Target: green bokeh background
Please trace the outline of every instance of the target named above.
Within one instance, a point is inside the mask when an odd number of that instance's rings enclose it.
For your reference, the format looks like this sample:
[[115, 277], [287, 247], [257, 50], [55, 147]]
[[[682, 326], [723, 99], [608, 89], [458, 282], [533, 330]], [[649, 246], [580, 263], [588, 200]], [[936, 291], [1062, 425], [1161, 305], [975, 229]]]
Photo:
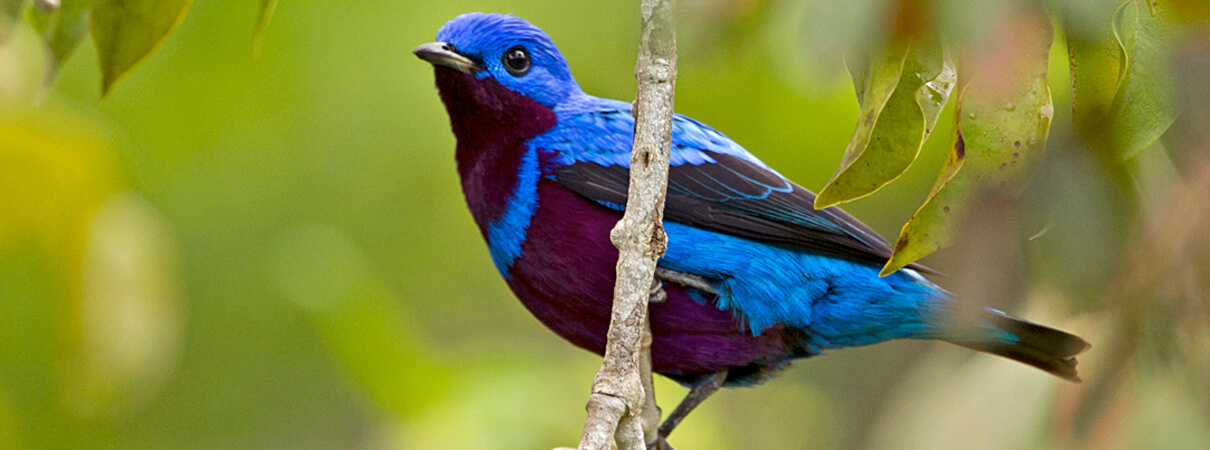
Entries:
[[[37, 89], [38, 50], [31, 31], [21, 28], [5, 53], [2, 116], [8, 128], [0, 173], [25, 174], [8, 185], [0, 232], [0, 350], [0, 446], [31, 448], [551, 448], [578, 440], [588, 388], [600, 358], [562, 342], [528, 314], [499, 278], [461, 197], [453, 162], [454, 141], [428, 67], [409, 53], [457, 13], [480, 10], [515, 13], [544, 28], [556, 40], [585, 91], [604, 97], [633, 99], [633, 69], [638, 33], [638, 2], [478, 1], [418, 2], [393, 0], [361, 3], [280, 1], [258, 57], [250, 52], [257, 2], [196, 2], [175, 34], [104, 101], [98, 100], [99, 78], [92, 46], [82, 44], [48, 92]], [[946, 422], [937, 412], [999, 411], [960, 433], [951, 444], [990, 433], [1006, 449], [1046, 442], [1048, 403], [1068, 385], [1020, 365], [927, 342], [894, 342], [803, 361], [763, 387], [723, 392], [688, 419], [672, 439], [679, 449], [823, 448], [929, 446], [930, 433], [911, 441], [895, 427], [915, 416]], [[794, 1], [753, 5], [707, 2], [682, 7], [694, 16], [683, 25], [676, 109], [716, 127], [801, 185], [817, 190], [829, 179], [851, 134], [858, 106], [839, 58], [810, 58], [805, 6]], [[891, 188], [845, 207], [886, 236], [893, 236], [926, 196], [950, 144], [952, 106], [911, 170]], [[1057, 111], [1066, 111], [1064, 58], [1052, 58]], [[952, 376], [962, 395], [915, 401], [931, 384], [949, 385]], [[656, 394], [667, 411], [685, 390], [661, 378]], [[710, 20], [712, 8], [729, 8], [724, 26]], [[1035, 308], [1034, 316], [1062, 318], [1061, 312]], [[990, 400], [961, 408], [962, 398]]]

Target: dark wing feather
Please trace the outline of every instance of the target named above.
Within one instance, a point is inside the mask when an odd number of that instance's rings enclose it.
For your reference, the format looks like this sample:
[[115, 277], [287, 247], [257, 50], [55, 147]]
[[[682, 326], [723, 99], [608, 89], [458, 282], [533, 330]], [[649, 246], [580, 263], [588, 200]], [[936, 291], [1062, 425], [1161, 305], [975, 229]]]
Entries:
[[[687, 164], [671, 166], [665, 209], [665, 219], [703, 229], [758, 241], [799, 248], [848, 259], [882, 265], [890, 258], [892, 252], [886, 241], [870, 228], [838, 208], [815, 210], [813, 193], [746, 159], [728, 154], [705, 152], [715, 163]], [[573, 191], [591, 200], [615, 207], [626, 205], [630, 168], [620, 165], [606, 165], [581, 161], [556, 169], [553, 178]], [[910, 268], [929, 273], [937, 272], [914, 263]]]

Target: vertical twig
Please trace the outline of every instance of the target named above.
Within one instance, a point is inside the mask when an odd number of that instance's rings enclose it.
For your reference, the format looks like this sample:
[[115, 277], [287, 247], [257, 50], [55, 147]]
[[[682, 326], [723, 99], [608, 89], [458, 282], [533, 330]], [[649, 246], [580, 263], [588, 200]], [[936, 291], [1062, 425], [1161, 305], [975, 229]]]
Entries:
[[[606, 450], [614, 439], [621, 450], [646, 449], [644, 429], [653, 430], [658, 420], [650, 379], [650, 330], [647, 318], [647, 303], [653, 282], [656, 263], [666, 249], [666, 236], [661, 222], [667, 185], [676, 67], [676, 47], [672, 0], [641, 0], [641, 39], [636, 71], [638, 90], [633, 107], [636, 123], [631, 161], [628, 201], [624, 216], [611, 232], [611, 239], [619, 250], [613, 308], [604, 361], [593, 382], [592, 393], [587, 404], [588, 415], [579, 449]], [[650, 405], [644, 415], [644, 405]]]

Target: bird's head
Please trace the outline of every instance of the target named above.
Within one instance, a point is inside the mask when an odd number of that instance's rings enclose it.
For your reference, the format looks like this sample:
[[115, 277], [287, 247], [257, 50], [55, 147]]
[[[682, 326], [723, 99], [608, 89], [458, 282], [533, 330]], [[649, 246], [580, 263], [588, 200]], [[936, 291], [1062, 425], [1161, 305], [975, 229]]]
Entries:
[[[547, 34], [527, 21], [510, 15], [478, 13], [468, 13], [456, 17], [445, 24], [437, 33], [438, 42], [421, 45], [413, 52], [420, 58], [436, 66], [439, 86], [443, 89], [472, 89], [480, 91], [477, 95], [499, 96], [506, 93], [493, 94], [482, 85], [495, 83], [549, 108], [553, 108], [568, 97], [582, 92], [572, 76], [566, 61]], [[504, 100], [484, 98], [480, 101]]]

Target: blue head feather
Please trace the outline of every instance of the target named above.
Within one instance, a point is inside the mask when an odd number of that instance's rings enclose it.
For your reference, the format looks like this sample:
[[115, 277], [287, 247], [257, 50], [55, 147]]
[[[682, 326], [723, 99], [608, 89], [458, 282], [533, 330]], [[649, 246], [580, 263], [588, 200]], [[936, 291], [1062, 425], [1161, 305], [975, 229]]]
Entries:
[[[502, 85], [548, 107], [554, 107], [569, 97], [581, 95], [582, 91], [572, 76], [567, 62], [548, 35], [542, 30], [523, 19], [511, 15], [480, 13], [476, 12], [459, 15], [445, 24], [437, 33], [437, 39], [453, 46], [458, 53], [475, 61], [485, 70], [476, 76], [493, 78]], [[531, 57], [531, 69], [521, 76], [514, 76], [505, 69], [502, 58], [505, 52], [517, 46], [523, 46]]]

